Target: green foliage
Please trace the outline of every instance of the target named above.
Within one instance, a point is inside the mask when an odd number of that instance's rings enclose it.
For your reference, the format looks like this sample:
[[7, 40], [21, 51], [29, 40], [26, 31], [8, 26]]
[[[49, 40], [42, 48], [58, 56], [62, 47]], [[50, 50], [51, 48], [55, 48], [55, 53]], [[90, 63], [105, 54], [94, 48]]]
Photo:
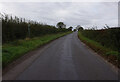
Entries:
[[113, 29], [109, 29], [95, 30], [85, 30], [81, 31], [82, 35], [83, 35], [88, 38], [97, 42], [101, 44], [101, 45], [116, 51], [119, 51], [120, 49], [120, 28], [113, 28], [115, 29], [111, 28]]
[[71, 26], [67, 29], [70, 31], [72, 31], [73, 27]]
[[[89, 30], [85, 31], [80, 31], [79, 30], [78, 35], [81, 40], [82, 41], [90, 47], [96, 52], [98, 53], [112, 63], [117, 66], [120, 67], [120, 65], [118, 65], [118, 61], [120, 64], [119, 60], [120, 62], [120, 54], [119, 49], [118, 51], [116, 47], [115, 49], [102, 45], [99, 40], [97, 43], [96, 39], [90, 39], [92, 38], [89, 38], [93, 36], [91, 34], [87, 35], [89, 32]], [[102, 36], [103, 39], [102, 35], [101, 33], [101, 37], [97, 37], [100, 41]], [[93, 32], [95, 33], [95, 31], [96, 30], [92, 31], [90, 29], [90, 33]], [[94, 35], [96, 38], [97, 35], [98, 34]], [[96, 31], [96, 32], [100, 32], [98, 31]], [[112, 42], [111, 45], [113, 45]], [[86, 36], [85, 34], [86, 32]]]
[[78, 31], [83, 30], [83, 27], [79, 27], [78, 30]]
[[3, 48], [2, 51], [2, 60], [3, 68], [13, 61], [20, 57], [29, 51], [30, 51], [37, 48], [37, 47], [41, 47], [40, 46], [45, 44], [55, 39], [70, 33], [72, 32], [68, 32], [64, 33], [52, 34], [39, 37], [32, 38], [27, 40], [19, 40], [15, 41], [5, 44], [4, 44], [2, 48]]
[[[63, 28], [57, 28], [54, 26], [43, 24], [33, 21], [26, 21], [25, 19], [19, 18], [15, 16], [14, 18], [11, 16], [6, 15], [2, 15], [1, 17], [2, 21], [2, 36], [3, 34], [2, 39], [3, 43], [5, 43], [21, 39], [24, 39], [28, 37], [32, 38], [35, 37], [44, 35], [49, 34], [53, 34], [62, 32], [66, 32], [70, 30]], [[29, 31], [28, 29], [29, 26]], [[29, 33], [30, 31], [30, 35]]]
[[[2, 55], [2, 61], [3, 67], [7, 66], [10, 63], [20, 57], [27, 52], [34, 49], [51, 41], [52, 40], [53, 40], [59, 37], [69, 33], [69, 30], [65, 28], [57, 28], [54, 26], [49, 25], [45, 24], [42, 24], [35, 21], [28, 20], [21, 18], [16, 17], [18, 16], [13, 17], [5, 14], [4, 15], [0, 14], [1, 15], [0, 19], [2, 20], [2, 40], [3, 44]], [[37, 37], [39, 38], [36, 38]]]
[[72, 30], [75, 32], [76, 30], [77, 29]]
[[58, 22], [57, 25], [58, 28], [62, 28], [67, 26], [62, 22]]

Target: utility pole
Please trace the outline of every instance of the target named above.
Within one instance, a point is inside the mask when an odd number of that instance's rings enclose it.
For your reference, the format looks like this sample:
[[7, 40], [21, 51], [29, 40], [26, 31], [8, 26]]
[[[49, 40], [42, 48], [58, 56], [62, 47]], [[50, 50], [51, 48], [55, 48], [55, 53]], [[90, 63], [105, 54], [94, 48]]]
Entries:
[[28, 24], [28, 36], [30, 39], [30, 24]]

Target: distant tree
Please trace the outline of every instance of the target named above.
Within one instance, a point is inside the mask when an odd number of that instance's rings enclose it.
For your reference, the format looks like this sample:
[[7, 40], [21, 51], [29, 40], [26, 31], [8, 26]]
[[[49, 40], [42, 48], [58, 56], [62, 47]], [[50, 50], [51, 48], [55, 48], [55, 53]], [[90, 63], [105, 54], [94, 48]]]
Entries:
[[76, 28], [76, 30], [79, 30], [77, 31], [82, 30], [83, 30], [83, 27], [80, 25], [79, 24]]
[[67, 26], [62, 22], [58, 22], [57, 25], [58, 28], [65, 28]]
[[106, 24], [105, 24], [108, 30], [110, 27]]
[[83, 27], [79, 27], [78, 30], [78, 31], [83, 30]]
[[104, 29], [108, 29], [104, 26], [103, 27]]
[[106, 24], [105, 23], [104, 29], [109, 29], [110, 27]]
[[63, 27], [66, 28], [66, 27], [65, 23]]
[[72, 30], [75, 32], [76, 30], [77, 29]]
[[71, 31], [72, 31], [73, 27], [71, 26], [67, 29]]

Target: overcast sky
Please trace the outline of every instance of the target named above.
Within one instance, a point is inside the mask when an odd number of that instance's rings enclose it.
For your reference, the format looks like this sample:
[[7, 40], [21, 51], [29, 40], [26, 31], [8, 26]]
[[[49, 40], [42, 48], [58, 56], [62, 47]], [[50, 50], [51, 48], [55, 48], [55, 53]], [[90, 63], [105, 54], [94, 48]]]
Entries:
[[117, 26], [118, 26], [118, 3], [116, 2], [1, 2], [0, 5], [0, 12], [3, 12], [7, 14], [12, 14], [13, 16], [17, 15], [16, 16], [32, 20], [37, 21], [44, 23], [46, 23], [50, 25], [55, 25], [60, 21], [64, 22], [67, 26], [67, 27], [71, 26], [76, 27], [78, 25], [80, 25], [84, 27], [85, 28], [92, 27], [94, 25], [98, 26], [98, 28], [103, 28], [104, 25], [107, 24], [112, 27]]

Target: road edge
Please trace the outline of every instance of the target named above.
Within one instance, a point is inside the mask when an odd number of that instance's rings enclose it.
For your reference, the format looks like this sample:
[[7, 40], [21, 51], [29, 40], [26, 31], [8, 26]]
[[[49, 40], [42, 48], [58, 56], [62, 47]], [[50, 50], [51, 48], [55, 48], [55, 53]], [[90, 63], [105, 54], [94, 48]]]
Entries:
[[90, 45], [85, 44], [80, 38], [78, 34], [77, 33], [78, 38], [85, 47], [86, 47], [97, 56], [100, 57], [104, 62], [105, 60], [105, 63], [109, 64], [112, 68], [112, 70], [116, 72], [118, 75], [118, 72], [120, 69], [113, 64], [107, 60], [102, 56], [98, 53], [93, 50], [93, 49], [88, 46]]
[[[63, 36], [57, 38], [53, 40], [52, 40], [49, 42], [43, 45], [38, 47], [39, 48], [33, 49], [33, 50], [28, 52], [16, 60], [14, 61], [10, 64], [4, 69], [2, 71], [2, 76], [3, 80], [13, 80], [23, 71], [28, 67], [32, 64], [31, 63], [35, 61], [35, 59], [36, 59], [40, 56], [40, 52], [41, 53], [50, 46], [51, 43], [59, 39], [60, 38], [64, 37], [70, 34], [72, 33], [70, 33], [68, 34], [67, 34]], [[35, 53], [39, 55], [35, 55], [32, 53]], [[15, 70], [16, 69], [18, 70]]]

